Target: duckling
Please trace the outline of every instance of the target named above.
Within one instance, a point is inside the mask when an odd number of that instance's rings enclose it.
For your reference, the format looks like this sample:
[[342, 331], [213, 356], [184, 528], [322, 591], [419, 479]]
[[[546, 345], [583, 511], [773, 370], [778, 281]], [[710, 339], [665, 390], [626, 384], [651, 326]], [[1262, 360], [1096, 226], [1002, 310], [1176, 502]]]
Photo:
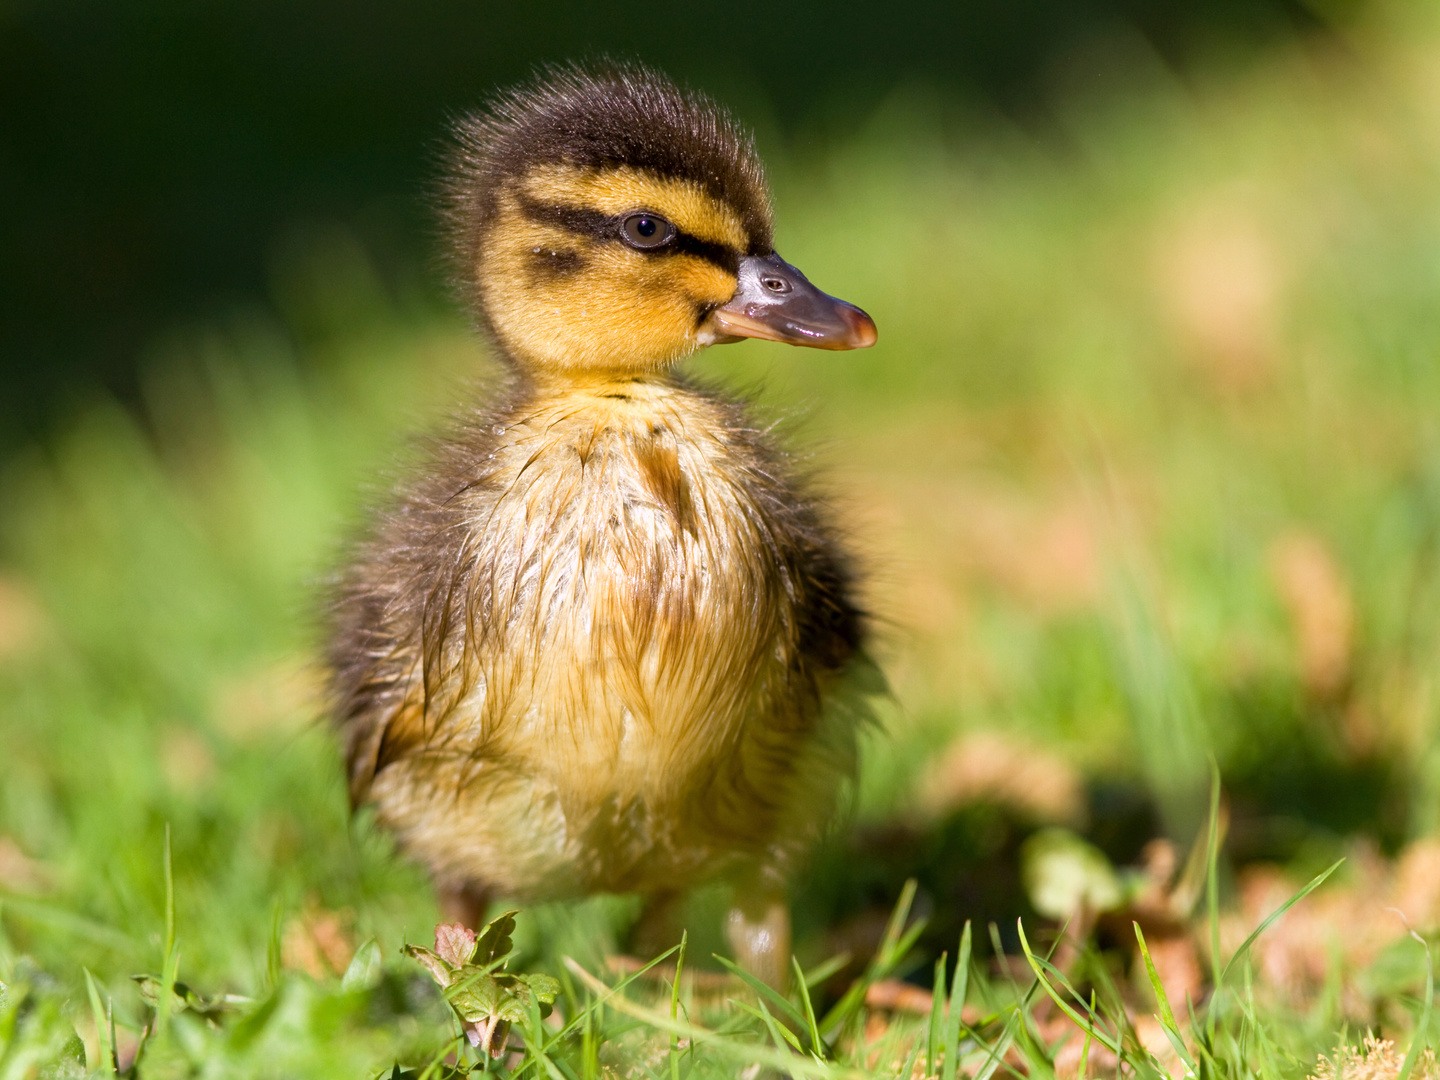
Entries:
[[695, 883], [728, 878], [737, 888], [726, 931], [742, 965], [778, 986], [790, 965], [786, 879], [825, 825], [854, 762], [856, 715], [842, 691], [861, 660], [866, 631], [851, 563], [822, 505], [806, 494], [790, 460], [750, 418], [744, 404], [677, 374], [676, 364], [705, 346], [753, 337], [836, 351], [873, 345], [877, 328], [865, 311], [821, 292], [773, 251], [771, 198], [751, 140], [715, 103], [645, 68], [560, 69], [460, 123], [443, 205], [460, 287], [510, 375], [505, 392], [470, 409], [371, 523], [334, 591], [329, 651], [334, 716], [347, 753], [350, 793], [428, 869], [450, 910], [475, 920], [493, 895], [531, 902], [606, 892], [643, 894], [654, 918]]

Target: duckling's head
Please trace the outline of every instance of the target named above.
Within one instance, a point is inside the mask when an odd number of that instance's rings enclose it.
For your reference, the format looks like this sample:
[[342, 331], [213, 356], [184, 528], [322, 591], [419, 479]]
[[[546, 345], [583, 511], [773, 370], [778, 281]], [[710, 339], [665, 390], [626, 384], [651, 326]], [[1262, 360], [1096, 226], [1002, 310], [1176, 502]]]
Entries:
[[708, 344], [757, 337], [829, 349], [865, 348], [876, 340], [875, 325], [861, 309], [820, 292], [773, 251], [770, 200], [762, 168], [749, 138], [713, 103], [644, 68], [625, 66], [593, 71], [569, 67], [497, 100], [489, 114], [462, 119], [446, 203], [459, 277], [477, 315], [513, 363], [537, 376], [623, 375], [659, 371]]

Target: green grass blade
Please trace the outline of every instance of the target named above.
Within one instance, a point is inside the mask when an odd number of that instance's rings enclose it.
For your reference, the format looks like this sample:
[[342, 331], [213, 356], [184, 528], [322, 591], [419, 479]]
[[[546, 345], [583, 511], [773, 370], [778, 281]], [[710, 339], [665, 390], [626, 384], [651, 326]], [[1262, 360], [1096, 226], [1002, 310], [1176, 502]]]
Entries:
[[70, 936], [83, 939], [126, 956], [140, 955], [134, 939], [108, 926], [48, 902], [6, 895], [6, 911], [22, 918], [46, 924]]
[[1036, 956], [1036, 963], [1038, 963], [1047, 979], [1068, 993], [1078, 1007], [1082, 1008], [1086, 1007], [1086, 1002], [1070, 981], [1066, 974], [1051, 963], [1048, 957], [1042, 957]]
[[581, 1029], [581, 1063], [583, 1080], [595, 1080], [602, 1074], [599, 1059], [599, 1040], [595, 1030], [596, 1024], [595, 1015], [598, 1003], [592, 994], [587, 994], [588, 1001], [580, 1017], [583, 1021]]
[[925, 920], [919, 920], [907, 930], [903, 929], [910, 912], [918, 885], [915, 879], [910, 879], [905, 884], [889, 921], [880, 947], [861, 977], [853, 983], [819, 1023], [820, 1032], [827, 1038], [832, 1038], [862, 1008], [869, 985], [889, 974], [904, 958], [926, 925]]
[[84, 972], [91, 1011], [99, 1046], [99, 1056], [102, 1063], [109, 1063], [112, 1072], [117, 1072], [115, 1053], [109, 1020], [100, 996], [99, 989], [89, 969], [85, 967]]
[[108, 1026], [111, 1055], [111, 1065], [116, 1075], [120, 1074], [118, 1058], [118, 1041], [114, 1016], [114, 1010], [113, 997], [107, 996], [106, 1007], [106, 1017]]
[[[678, 950], [678, 945], [663, 952], [639, 969], [624, 977], [612, 987], [606, 989], [617, 994], [642, 977]], [[569, 1035], [580, 1027], [591, 1012], [603, 1008], [603, 1000], [594, 1000], [586, 1012], [573, 1018], [555, 1034], [556, 1041]], [[573, 973], [576, 969], [583, 970], [572, 958], [564, 957], [563, 961], [567, 969]], [[592, 975], [589, 979], [602, 986]], [[588, 988], [591, 983], [586, 980], [582, 980]]]
[[973, 1080], [989, 1080], [1004, 1062], [1004, 1058], [1015, 1038], [1016, 1031], [1021, 1021], [1021, 1014], [1018, 1009], [1012, 1011], [1000, 1038], [988, 1051], [987, 1061], [975, 1075]]
[[909, 1054], [897, 1073], [897, 1077], [913, 1077], [915, 1073], [915, 1066], [923, 1047], [923, 1040], [916, 1040]]
[[1024, 1073], [1028, 1080], [1055, 1080], [1054, 1064], [1051, 1049], [1038, 1033], [1038, 1022], [1032, 1014], [1028, 1004], [1021, 1008], [1022, 1022], [1017, 1031], [1017, 1044], [1024, 1056]]
[[[797, 1054], [802, 1054], [803, 1050], [797, 1036], [791, 1030], [777, 1022], [766, 1006], [763, 1000], [757, 1000], [759, 1014], [777, 1049], [783, 1053], [787, 1046]], [[796, 1080], [800, 1078], [792, 1073]]]
[[1221, 787], [1218, 763], [1212, 755], [1210, 760], [1211, 778], [1209, 815], [1207, 833], [1205, 890], [1213, 992], [1206, 1018], [1207, 1038], [1214, 1040], [1222, 990], [1220, 959], [1220, 930], [1218, 864], [1220, 841], [1219, 823]]
[[967, 994], [972, 945], [972, 929], [970, 920], [966, 920], [962, 931], [949, 998], [944, 1042], [945, 1050], [942, 1063], [941, 1080], [955, 1080], [958, 1064], [960, 1035], [963, 1007]]
[[896, 950], [903, 928], [909, 916], [918, 887], [918, 879], [910, 878], [904, 884], [901, 894], [891, 915], [877, 955], [883, 958], [889, 958]]
[[[1085, 1030], [1076, 1080], [1086, 1080], [1086, 1075], [1088, 1064], [1088, 1057], [1093, 1037], [1091, 1031]], [[1094, 989], [1092, 989], [1089, 1005], [1090, 1015], [1094, 1016], [1096, 1002]]]
[[806, 977], [796, 957], [792, 956], [792, 965], [796, 981], [796, 986], [803, 1010], [808, 1036], [811, 1042], [810, 1051], [817, 1059], [823, 1061], [828, 1056], [826, 1047], [820, 1035]]
[[712, 954], [715, 959], [750, 988], [756, 992], [757, 998], [771, 1002], [778, 1012], [798, 1027], [804, 1027], [804, 1018], [799, 1009], [776, 990], [752, 974], [733, 962], [716, 954]]
[[847, 951], [831, 957], [804, 974], [804, 982], [811, 987], [816, 987], [822, 984], [848, 965], [852, 959], [852, 954]]
[[252, 1011], [245, 1015], [228, 1030], [228, 1040], [234, 1051], [243, 1052], [254, 1043], [266, 1029], [278, 1011], [284, 996], [284, 983], [274, 988], [267, 997], [260, 1001]]
[[1118, 1055], [1122, 1053], [1119, 1039], [1112, 1039], [1108, 1034], [1095, 1030], [1092, 1022], [1078, 1013], [1049, 982], [1045, 975], [1041, 964], [1029, 945], [1023, 929], [1023, 921], [1017, 920], [1022, 950], [1033, 971], [1038, 984], [1064, 1013], [1083, 1031], [1091, 1032], [1097, 1041]]
[[947, 954], [942, 953], [935, 965], [930, 1013], [927, 1027], [926, 1050], [926, 1065], [925, 1076], [930, 1077], [937, 1075], [941, 1034], [943, 1025], [947, 958]]
[[[682, 931], [682, 937], [678, 948], [676, 970], [671, 992], [670, 1014], [672, 1020], [679, 1020], [680, 991], [689, 931]], [[677, 1048], [679, 1037], [672, 1032], [669, 1037], [669, 1057], [671, 1080], [679, 1080], [680, 1069]]]
[[282, 930], [283, 910], [278, 898], [272, 907], [270, 932], [267, 943], [266, 969], [267, 981], [267, 988], [272, 991], [279, 985], [282, 968]]
[[[1006, 955], [998, 924], [992, 921], [987, 924], [993, 955], [1000, 958]], [[1005, 976], [1017, 997], [1021, 996], [1021, 990], [1011, 970], [1009, 965], [1005, 965], [1004, 970]]]
[[861, 978], [854, 983], [820, 1023], [822, 1034], [827, 1038], [833, 1038], [863, 1005], [868, 988], [877, 981], [888, 976], [905, 957], [927, 925], [925, 920], [918, 920], [899, 940], [887, 960], [877, 955]]
[[[768, 1046], [741, 1042], [720, 1032], [691, 1022], [679, 1020], [672, 1021], [667, 1014], [632, 1001], [603, 983], [571, 958], [565, 957], [564, 962], [580, 982], [596, 995], [604, 1005], [664, 1032], [674, 1032], [698, 1045], [704, 1045], [714, 1054], [747, 1065], [755, 1064], [815, 1080], [866, 1080], [866, 1074], [834, 1064], [820, 1063], [809, 1057], [796, 1055], [788, 1050], [783, 1053]], [[744, 1003], [735, 1002], [738, 1008]]]
[[176, 934], [176, 918], [171, 829], [170, 822], [166, 822], [163, 855], [163, 871], [165, 891], [165, 912], [164, 949], [161, 978], [161, 989], [157, 1002], [153, 1033], [159, 1037], [167, 1033], [174, 1005], [175, 993], [174, 989], [178, 976], [179, 949]]
[[1234, 964], [1247, 954], [1250, 948], [1259, 936], [1296, 904], [1330, 877], [1345, 860], [1341, 858], [1332, 864], [1268, 916], [1246, 939], [1226, 964], [1216, 983], [1217, 990], [1224, 982]]
[[[458, 1059], [464, 1052], [464, 1048], [468, 1046], [468, 1040], [463, 1036], [459, 1036], [444, 1044], [440, 1048], [421, 1072], [417, 1080], [431, 1080], [439, 1075], [439, 1071], [443, 1066], [446, 1057], [454, 1052]], [[485, 1060], [485, 1071], [489, 1072], [489, 1062], [488, 1055], [482, 1055]]]
[[178, 976], [179, 946], [173, 943], [163, 965], [161, 979], [161, 989], [156, 1006], [155, 1033], [159, 1035], [167, 1030], [173, 1007], [175, 995], [175, 986]]
[[[168, 960], [175, 947], [176, 937], [175, 895], [172, 856], [171, 827], [168, 820], [165, 827], [164, 860], [165, 911], [164, 957]], [[167, 988], [172, 984], [166, 983]]]
[[1426, 961], [1426, 974], [1425, 995], [1421, 1012], [1417, 1020], [1416, 1030], [1409, 1047], [1401, 1069], [1395, 1080], [1409, 1080], [1419, 1056], [1428, 1041], [1428, 1029], [1434, 1001], [1434, 971], [1432, 957], [1428, 943], [1419, 935], [1411, 931], [1411, 936], [1421, 944], [1425, 951]]
[[1168, 1040], [1192, 1076], [1198, 1075], [1198, 1070], [1193, 1059], [1186, 1048], [1167, 995], [1153, 962], [1138, 921], [1132, 923], [1147, 975], [1159, 1008], [1159, 1018]]
[[546, 1051], [547, 1045], [546, 1032], [540, 1012], [538, 1001], [532, 998], [527, 1002], [526, 1014], [527, 1022], [524, 1027], [525, 1065], [534, 1065], [536, 1075], [547, 1074], [559, 1080], [563, 1080], [563, 1075], [557, 1076], [557, 1072]]
[[1219, 822], [1221, 787], [1218, 763], [1211, 757], [1211, 772], [1210, 803], [1207, 841], [1206, 888], [1207, 917], [1211, 951], [1211, 962], [1213, 985], [1218, 989], [1221, 983], [1220, 968], [1220, 928], [1218, 886]]

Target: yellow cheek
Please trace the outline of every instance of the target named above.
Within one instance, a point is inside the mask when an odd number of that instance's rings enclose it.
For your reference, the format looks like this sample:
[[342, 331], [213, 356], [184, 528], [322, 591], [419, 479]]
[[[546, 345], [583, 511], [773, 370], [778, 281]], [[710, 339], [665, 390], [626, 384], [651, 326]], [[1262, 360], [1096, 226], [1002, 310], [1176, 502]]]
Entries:
[[[487, 306], [497, 333], [519, 358], [554, 370], [604, 369], [649, 370], [675, 362], [697, 349], [696, 332], [702, 308], [727, 301], [736, 289], [735, 278], [714, 265], [690, 256], [646, 256], [615, 244], [587, 243], [568, 236], [565, 242], [585, 260], [580, 271], [548, 277], [537, 275], [532, 266], [534, 245], [510, 248], [487, 259], [492, 284], [486, 291]], [[559, 239], [550, 236], [537, 246], [559, 245]]]
[[697, 349], [696, 332], [704, 309], [729, 300], [736, 290], [736, 279], [718, 266], [692, 256], [645, 256], [616, 247], [607, 259], [596, 261], [590, 280], [594, 296], [603, 297], [604, 309], [594, 311], [592, 334], [611, 355], [631, 354], [639, 364], [668, 363]]
[[736, 277], [707, 261], [691, 255], [638, 253], [617, 241], [597, 240], [525, 218], [513, 197], [506, 200], [481, 254], [478, 273], [484, 306], [498, 337], [517, 360], [529, 366], [558, 373], [597, 368], [609, 371], [645, 371], [664, 367], [696, 351], [696, 333], [703, 310], [729, 300], [736, 288]]
[[679, 256], [666, 261], [674, 265], [668, 269], [668, 274], [678, 288], [691, 300], [693, 305], [713, 305], [727, 302], [735, 295], [738, 281], [734, 275], [706, 260], [687, 256]]

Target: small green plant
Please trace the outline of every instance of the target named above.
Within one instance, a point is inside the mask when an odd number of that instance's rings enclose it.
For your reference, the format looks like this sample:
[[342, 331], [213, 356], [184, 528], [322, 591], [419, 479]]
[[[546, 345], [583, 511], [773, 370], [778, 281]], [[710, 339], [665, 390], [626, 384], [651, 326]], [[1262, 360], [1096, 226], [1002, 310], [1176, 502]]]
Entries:
[[478, 934], [460, 924], [441, 924], [436, 926], [434, 950], [408, 943], [401, 950], [424, 966], [438, 984], [472, 1046], [498, 1059], [505, 1054], [512, 1024], [524, 1024], [536, 1015], [541, 1019], [549, 1016], [561, 988], [556, 978], [541, 974], [517, 974], [505, 970], [513, 945], [512, 937], [517, 911], [508, 911], [491, 921]]

